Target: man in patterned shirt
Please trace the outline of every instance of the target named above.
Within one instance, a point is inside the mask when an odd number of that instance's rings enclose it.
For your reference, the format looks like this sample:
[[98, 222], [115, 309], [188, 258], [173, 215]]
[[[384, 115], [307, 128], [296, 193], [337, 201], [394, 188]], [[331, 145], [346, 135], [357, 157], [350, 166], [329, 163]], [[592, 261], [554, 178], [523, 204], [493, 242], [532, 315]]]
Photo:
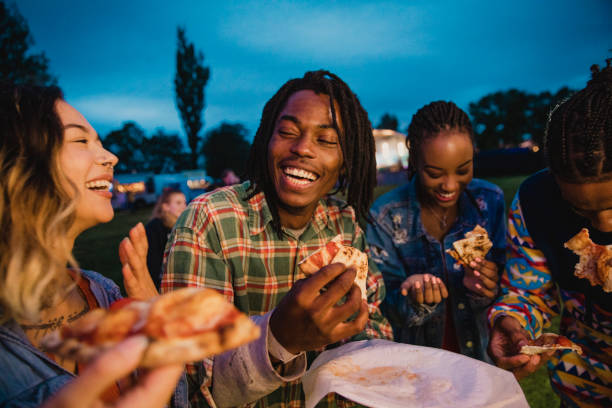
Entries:
[[[594, 242], [604, 245], [612, 244], [612, 68], [608, 59], [608, 66], [601, 71], [594, 65], [593, 77], [586, 87], [556, 108], [550, 117], [545, 138], [546, 152], [549, 168], [529, 177], [520, 187], [511, 207], [508, 234], [509, 253], [502, 281], [502, 295], [492, 307], [489, 316], [492, 328], [488, 353], [500, 367], [512, 370], [519, 379], [533, 372], [547, 360], [552, 388], [561, 398], [562, 407], [612, 407], [612, 294], [574, 275], [574, 267], [579, 258], [563, 244], [583, 228], [588, 228]], [[549, 324], [551, 317], [559, 313], [560, 301], [564, 304], [560, 332], [582, 347], [583, 357], [572, 351], [530, 356], [518, 353], [530, 338], [538, 338]]]
[[[309, 362], [327, 346], [348, 340], [392, 337], [391, 328], [377, 309], [384, 296], [383, 279], [372, 262], [367, 282], [367, 302], [361, 299], [360, 289], [354, 285], [355, 271], [340, 264], [329, 265], [306, 279], [297, 266], [299, 262], [337, 235], [341, 234], [343, 243], [365, 251], [367, 246], [357, 219], [366, 219], [375, 184], [375, 151], [370, 122], [358, 99], [341, 79], [326, 71], [307, 72], [304, 77], [288, 81], [266, 104], [250, 153], [247, 182], [223, 188], [195, 199], [179, 219], [169, 241], [162, 292], [186, 286], [209, 287], [220, 291], [262, 328], [262, 336], [254, 342], [188, 368], [192, 404], [200, 406], [237, 406], [249, 404], [268, 407], [299, 407], [305, 404], [300, 380]], [[324, 403], [331, 406], [348, 403], [331, 394]], [[329, 196], [333, 191], [345, 192], [348, 204]]]

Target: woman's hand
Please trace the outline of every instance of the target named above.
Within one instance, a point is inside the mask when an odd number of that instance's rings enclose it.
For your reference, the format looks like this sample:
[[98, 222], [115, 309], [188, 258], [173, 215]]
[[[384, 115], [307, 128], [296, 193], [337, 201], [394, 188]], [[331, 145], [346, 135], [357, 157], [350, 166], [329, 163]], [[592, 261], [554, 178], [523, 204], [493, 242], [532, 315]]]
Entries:
[[407, 278], [401, 285], [401, 291], [402, 295], [407, 296], [409, 293], [412, 299], [416, 303], [438, 304], [444, 299], [448, 297], [448, 292], [446, 287], [442, 280], [430, 274], [415, 274]]
[[174, 365], [162, 367], [147, 371], [138, 377], [136, 384], [111, 405], [107, 405], [102, 401], [101, 396], [108, 387], [131, 373], [137, 366], [147, 345], [147, 340], [142, 336], [129, 338], [101, 355], [78, 376], [51, 398], [44, 403], [43, 408], [89, 408], [107, 406], [117, 407], [144, 408], [148, 407], [159, 408], [164, 407], [169, 400], [183, 371], [183, 365]]
[[129, 237], [124, 238], [119, 245], [119, 257], [122, 264], [122, 272], [124, 280], [124, 286], [129, 297], [140, 300], [146, 300], [159, 295], [158, 291], [153, 282], [147, 266], [148, 241], [144, 227], [142, 223], [139, 223], [129, 231]]
[[469, 290], [479, 295], [492, 299], [496, 297], [498, 292], [498, 284], [499, 280], [497, 264], [488, 260], [479, 258], [475, 258], [469, 265], [464, 265], [465, 274], [463, 280], [463, 285]]
[[534, 372], [549, 359], [553, 356], [554, 351], [533, 355], [520, 354], [521, 347], [528, 344], [530, 337], [528, 333], [520, 324], [518, 320], [510, 316], [502, 316], [497, 319], [491, 331], [488, 349], [488, 353], [497, 366], [504, 369], [512, 371], [515, 376], [518, 380]]

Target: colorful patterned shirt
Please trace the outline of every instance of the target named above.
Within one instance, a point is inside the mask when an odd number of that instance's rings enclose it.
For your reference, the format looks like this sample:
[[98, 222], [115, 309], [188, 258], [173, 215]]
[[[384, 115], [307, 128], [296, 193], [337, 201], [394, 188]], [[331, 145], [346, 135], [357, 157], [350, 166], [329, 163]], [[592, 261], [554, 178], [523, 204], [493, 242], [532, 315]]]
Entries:
[[[239, 185], [223, 188], [196, 198], [178, 220], [169, 240], [171, 244], [166, 250], [166, 269], [161, 286], [164, 292], [183, 287], [208, 287], [220, 291], [241, 311], [251, 316], [261, 315], [272, 311], [296, 281], [305, 277], [297, 266], [299, 262], [338, 234], [342, 235], [343, 243], [365, 251], [367, 247], [363, 233], [356, 221], [354, 210], [339, 200], [329, 197], [320, 201], [311, 221], [300, 237], [294, 237], [290, 230], [284, 230], [284, 237], [280, 240], [272, 226], [272, 215], [262, 192], [247, 200], [249, 186], [248, 182]], [[356, 336], [354, 340], [369, 338], [392, 338], [391, 327], [379, 311], [379, 305], [384, 297], [384, 286], [382, 277], [371, 261], [367, 285], [369, 319], [364, 332]], [[189, 368], [190, 384], [199, 388], [192, 395], [192, 404], [205, 406], [214, 404], [211, 395], [213, 360], [207, 360], [202, 364]], [[304, 405], [304, 396], [300, 382], [296, 380], [286, 383], [270, 394], [253, 404], [262, 407], [300, 407]], [[335, 406], [334, 398], [329, 397], [327, 406]], [[309, 363], [317, 353], [309, 353]]]
[[560, 313], [560, 301], [564, 305], [561, 323], [561, 333], [580, 345], [583, 349], [584, 357], [569, 351], [555, 354], [548, 364], [552, 387], [567, 407], [612, 407], [612, 314], [595, 305], [588, 314], [584, 294], [577, 291], [558, 289], [553, 279], [545, 256], [536, 246], [528, 231], [517, 194], [512, 204], [509, 216], [508, 231], [508, 257], [501, 283], [502, 287], [502, 295], [492, 307], [488, 315], [491, 325], [500, 315], [509, 315], [515, 317], [530, 334], [534, 338], [538, 337], [550, 323], [551, 318]]

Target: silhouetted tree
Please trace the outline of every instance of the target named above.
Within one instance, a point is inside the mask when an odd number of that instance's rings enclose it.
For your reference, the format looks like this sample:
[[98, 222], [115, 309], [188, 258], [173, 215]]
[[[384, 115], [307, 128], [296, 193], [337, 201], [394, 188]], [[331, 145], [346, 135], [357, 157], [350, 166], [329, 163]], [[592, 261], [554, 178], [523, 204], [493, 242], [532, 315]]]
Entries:
[[505, 146], [515, 146], [528, 139], [532, 139], [537, 144], [541, 144], [548, 114], [555, 104], [567, 97], [573, 92], [565, 86], [554, 94], [547, 92], [542, 92], [537, 95], [514, 89], [506, 91], [499, 91], [485, 96], [477, 102], [469, 104], [469, 110], [472, 120], [477, 146], [483, 150]]
[[150, 138], [144, 138], [142, 143], [141, 150], [146, 160], [145, 165], [145, 171], [153, 172], [157, 174], [162, 173], [173, 173], [189, 168], [188, 157], [184, 150], [184, 146], [178, 134], [167, 134], [162, 129], [158, 129]]
[[388, 129], [392, 130], [397, 131], [398, 127], [398, 121], [397, 116], [386, 113], [381, 117], [381, 119], [376, 129]]
[[202, 152], [205, 157], [205, 168], [208, 175], [215, 178], [219, 178], [223, 170], [227, 168], [233, 169], [237, 175], [243, 175], [250, 148], [250, 144], [247, 140], [248, 131], [242, 124], [238, 123], [233, 124], [224, 122], [216, 128], [208, 131], [202, 145]]
[[49, 61], [43, 52], [36, 54], [29, 54], [28, 51], [30, 46], [35, 43], [30, 33], [27, 23], [18, 11], [15, 6], [8, 6], [2, 1], [0, 1], [0, 80], [13, 82], [20, 84], [28, 84], [47, 85], [56, 84], [56, 79], [48, 73], [48, 65]]
[[105, 147], [112, 152], [118, 157], [119, 161], [115, 169], [117, 173], [138, 172], [142, 172], [147, 170], [146, 163], [150, 159], [142, 152], [142, 147], [146, 137], [144, 131], [134, 122], [125, 122], [120, 129], [112, 131], [104, 138], [103, 142]]
[[176, 73], [174, 82], [175, 86], [176, 102], [186, 134], [191, 153], [191, 166], [194, 170], [197, 166], [197, 153], [198, 143], [200, 139], [199, 133], [203, 125], [202, 116], [202, 112], [205, 105], [204, 88], [210, 76], [210, 72], [209, 68], [203, 65], [204, 55], [200, 50], [197, 54], [193, 43], [189, 43], [185, 34], [185, 29], [179, 27], [177, 31], [178, 37], [178, 48], [176, 54]]

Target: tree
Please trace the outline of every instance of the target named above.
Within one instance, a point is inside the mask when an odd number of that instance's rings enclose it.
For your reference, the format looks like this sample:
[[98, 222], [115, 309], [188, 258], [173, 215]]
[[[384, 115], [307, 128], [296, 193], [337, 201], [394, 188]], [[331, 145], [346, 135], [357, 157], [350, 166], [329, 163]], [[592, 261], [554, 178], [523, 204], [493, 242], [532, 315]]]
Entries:
[[48, 71], [48, 67], [49, 61], [43, 52], [36, 54], [29, 54], [28, 51], [30, 46], [35, 43], [30, 33], [27, 23], [15, 7], [9, 7], [2, 1], [0, 1], [0, 80], [12, 82], [18, 84], [25, 84], [48, 85], [56, 84], [56, 80]]
[[554, 94], [546, 91], [538, 94], [533, 94], [514, 89], [506, 91], [499, 91], [485, 96], [475, 103], [469, 103], [469, 110], [472, 120], [477, 146], [483, 150], [505, 146], [516, 146], [526, 140], [530, 139], [539, 146], [542, 142], [548, 114], [554, 105], [570, 95], [572, 91], [565, 86]]
[[243, 174], [245, 170], [250, 148], [250, 144], [247, 140], [248, 131], [242, 124], [238, 123], [233, 124], [224, 122], [220, 126], [207, 132], [207, 133], [202, 145], [202, 152], [206, 159], [205, 168], [208, 175], [215, 178], [219, 178], [223, 170], [227, 168], [233, 169], [236, 174]]
[[176, 102], [187, 137], [191, 153], [191, 165], [193, 169], [197, 168], [197, 150], [200, 138], [199, 133], [203, 125], [202, 116], [202, 112], [205, 105], [204, 90], [210, 76], [210, 71], [208, 67], [203, 66], [204, 55], [201, 51], [196, 53], [195, 48], [193, 43], [189, 43], [186, 37], [185, 29], [178, 27], [178, 48], [176, 54], [176, 73], [174, 82], [175, 86]]
[[386, 113], [384, 113], [376, 129], [388, 129], [392, 130], [397, 131], [398, 127], [398, 121], [397, 116]]
[[124, 123], [120, 129], [111, 132], [105, 137], [103, 141], [106, 148], [117, 156], [119, 161], [116, 167], [117, 173], [140, 172], [146, 171], [146, 161], [151, 160], [144, 153], [142, 149], [143, 143], [146, 138], [144, 131], [134, 122], [129, 121]]
[[159, 129], [149, 138], [145, 138], [142, 143], [141, 151], [146, 159], [145, 170], [156, 174], [163, 173], [172, 173], [180, 171], [188, 167], [186, 154], [184, 153], [183, 144], [178, 134], [166, 134], [163, 130]]

